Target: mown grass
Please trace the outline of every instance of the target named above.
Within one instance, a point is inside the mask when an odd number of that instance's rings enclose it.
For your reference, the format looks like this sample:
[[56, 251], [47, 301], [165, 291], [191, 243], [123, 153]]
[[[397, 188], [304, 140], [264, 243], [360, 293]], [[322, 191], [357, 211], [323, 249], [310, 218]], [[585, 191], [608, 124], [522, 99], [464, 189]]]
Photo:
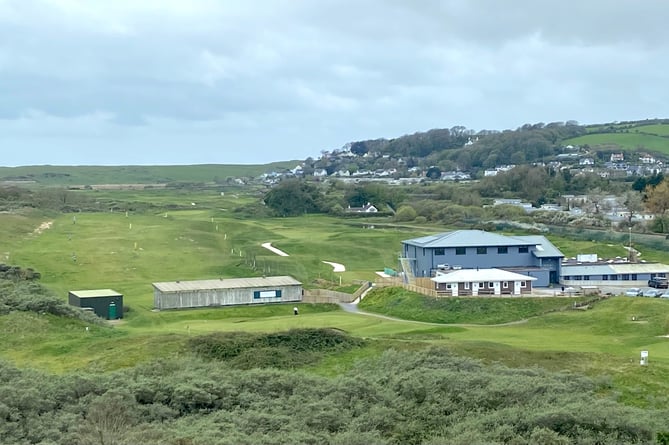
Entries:
[[432, 323], [467, 324], [498, 324], [514, 322], [541, 315], [549, 312], [568, 308], [585, 298], [538, 297], [534, 298], [464, 297], [438, 298], [428, 297], [396, 287], [371, 290], [359, 305], [360, 309], [403, 319]]

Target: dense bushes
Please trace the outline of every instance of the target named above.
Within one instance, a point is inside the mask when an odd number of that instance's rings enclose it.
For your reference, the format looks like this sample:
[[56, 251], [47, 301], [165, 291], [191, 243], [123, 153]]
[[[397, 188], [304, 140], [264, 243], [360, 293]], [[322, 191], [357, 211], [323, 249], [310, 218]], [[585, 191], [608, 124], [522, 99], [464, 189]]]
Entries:
[[50, 293], [46, 288], [33, 281], [12, 281], [0, 279], [0, 316], [15, 311], [26, 311], [40, 313], [47, 313], [53, 315], [79, 319], [87, 322], [96, 324], [103, 323], [103, 320], [93, 314], [71, 306], [66, 302]]
[[466, 444], [477, 443], [552, 444], [652, 443], [667, 414], [622, 406], [599, 394], [604, 390], [591, 380], [573, 375], [549, 373], [538, 369], [515, 370], [499, 366], [486, 366], [473, 360], [452, 356], [444, 348], [420, 352], [388, 351], [378, 358], [361, 362], [347, 374], [331, 379], [294, 371], [268, 369], [234, 370], [219, 362], [205, 362], [191, 358], [153, 363], [113, 374], [54, 376], [19, 370], [5, 363], [0, 363], [0, 443], [87, 444], [97, 443], [116, 444], [214, 445], [219, 444]]
[[231, 366], [242, 369], [261, 368], [272, 367], [282, 369], [294, 368], [316, 361], [326, 353], [346, 350], [364, 345], [362, 340], [351, 337], [336, 329], [296, 329], [284, 332], [265, 334], [256, 334], [240, 332], [224, 333], [217, 333], [193, 338], [188, 343], [189, 348], [204, 358], [216, 360], [229, 361]]

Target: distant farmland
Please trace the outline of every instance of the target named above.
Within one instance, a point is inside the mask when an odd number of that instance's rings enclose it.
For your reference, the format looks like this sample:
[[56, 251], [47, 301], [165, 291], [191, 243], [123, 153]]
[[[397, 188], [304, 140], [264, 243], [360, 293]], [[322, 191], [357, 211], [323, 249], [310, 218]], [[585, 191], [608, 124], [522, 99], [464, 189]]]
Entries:
[[633, 150], [638, 149], [659, 152], [665, 154], [669, 154], [669, 125], [663, 124], [654, 124], [627, 128], [611, 126], [609, 132], [600, 132], [607, 130], [599, 126], [591, 129], [598, 132], [574, 138], [565, 140], [564, 144], [583, 145], [587, 144], [594, 147], [628, 150]]

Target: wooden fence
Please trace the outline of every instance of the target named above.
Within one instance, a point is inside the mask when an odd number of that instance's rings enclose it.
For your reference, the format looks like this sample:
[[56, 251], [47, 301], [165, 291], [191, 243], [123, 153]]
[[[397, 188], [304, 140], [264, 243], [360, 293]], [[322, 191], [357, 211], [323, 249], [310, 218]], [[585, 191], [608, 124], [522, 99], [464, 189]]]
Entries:
[[385, 287], [400, 286], [407, 290], [432, 297], [437, 297], [438, 295], [434, 287], [434, 282], [429, 278], [415, 278], [414, 283], [410, 284], [404, 283], [400, 277], [388, 277], [386, 278], [380, 278], [376, 280], [375, 285], [378, 287]]
[[370, 282], [365, 282], [352, 294], [324, 289], [313, 289], [305, 290], [302, 301], [309, 303], [349, 303], [360, 297], [365, 291], [371, 287], [372, 283]]

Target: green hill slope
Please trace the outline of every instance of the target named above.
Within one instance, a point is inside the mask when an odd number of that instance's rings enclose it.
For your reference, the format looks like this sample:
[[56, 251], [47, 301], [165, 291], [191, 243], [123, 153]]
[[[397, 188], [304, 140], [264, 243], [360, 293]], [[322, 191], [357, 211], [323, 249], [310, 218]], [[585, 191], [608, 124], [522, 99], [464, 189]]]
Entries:
[[161, 166], [54, 166], [48, 165], [38, 166], [0, 167], [0, 181], [32, 181], [41, 185], [80, 185], [103, 184], [152, 184], [178, 182], [193, 182], [197, 183], [218, 182], [224, 182], [227, 178], [254, 177], [269, 171], [293, 168], [300, 161], [286, 161], [263, 165], [183, 165]]
[[653, 151], [665, 154], [669, 154], [669, 124], [652, 124], [650, 125], [637, 125], [597, 126], [588, 128], [589, 134], [569, 139], [564, 140], [564, 144], [579, 145], [583, 145], [587, 144], [594, 148], [604, 148], [622, 150], [644, 150]]

